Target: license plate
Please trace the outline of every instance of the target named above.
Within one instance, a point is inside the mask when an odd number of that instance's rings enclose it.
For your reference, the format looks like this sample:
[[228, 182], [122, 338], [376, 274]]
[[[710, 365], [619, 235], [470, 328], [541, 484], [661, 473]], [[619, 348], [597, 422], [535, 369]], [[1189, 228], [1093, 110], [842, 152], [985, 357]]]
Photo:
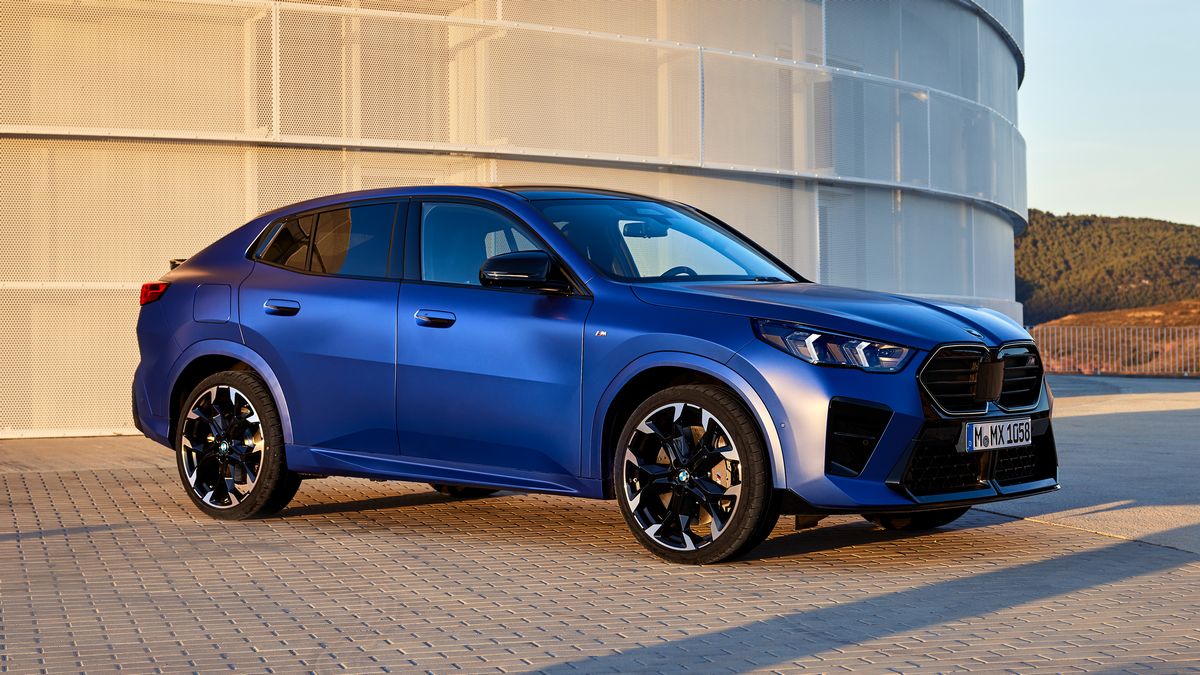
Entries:
[[1026, 446], [1032, 444], [1031, 425], [1030, 417], [995, 421], [966, 423], [959, 441], [959, 451], [967, 453], [1006, 448]]

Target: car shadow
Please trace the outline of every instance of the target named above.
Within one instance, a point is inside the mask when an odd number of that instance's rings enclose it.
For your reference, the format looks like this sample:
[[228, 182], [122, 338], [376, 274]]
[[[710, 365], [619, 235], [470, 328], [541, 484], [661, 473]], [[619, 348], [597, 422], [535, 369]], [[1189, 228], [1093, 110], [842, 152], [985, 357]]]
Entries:
[[116, 524], [106, 524], [90, 525], [15, 532], [0, 532], [0, 542], [17, 542], [28, 539], [45, 539], [55, 537], [61, 537], [68, 538], [74, 536], [93, 534], [133, 528], [135, 523], [120, 523]]
[[[935, 583], [805, 610], [717, 630], [707, 630], [678, 639], [565, 662], [540, 671], [545, 673], [626, 672], [744, 671], [754, 669], [787, 668], [792, 662], [828, 652], [849, 649], [872, 641], [979, 617], [1147, 575], [1167, 573], [1196, 561], [1196, 555], [1140, 542], [1122, 540], [1109, 545], [973, 575], [960, 576]], [[1078, 619], [1092, 610], [1084, 598], [1071, 603], [1071, 617]]]
[[450, 497], [434, 491], [414, 493], [375, 497], [342, 502], [313, 503], [290, 507], [279, 513], [277, 517], [286, 518], [354, 512], [426, 506], [445, 503], [463, 503], [484, 500], [501, 496], [505, 493], [474, 497]]

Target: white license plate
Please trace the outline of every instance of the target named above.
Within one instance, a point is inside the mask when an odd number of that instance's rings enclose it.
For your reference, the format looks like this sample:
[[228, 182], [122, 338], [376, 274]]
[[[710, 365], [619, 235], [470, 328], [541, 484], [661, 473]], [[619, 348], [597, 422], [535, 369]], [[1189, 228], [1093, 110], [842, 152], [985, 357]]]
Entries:
[[967, 453], [1032, 445], [1031, 426], [1030, 417], [995, 421], [965, 423], [959, 443], [959, 451]]

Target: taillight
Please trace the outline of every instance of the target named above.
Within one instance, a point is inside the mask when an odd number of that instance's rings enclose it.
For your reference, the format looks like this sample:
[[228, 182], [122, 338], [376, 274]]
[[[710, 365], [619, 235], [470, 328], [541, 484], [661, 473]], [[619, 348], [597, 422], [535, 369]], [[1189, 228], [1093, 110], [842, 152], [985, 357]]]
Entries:
[[167, 289], [170, 284], [166, 282], [150, 282], [142, 284], [140, 295], [140, 305], [145, 305], [153, 302], [159, 299]]

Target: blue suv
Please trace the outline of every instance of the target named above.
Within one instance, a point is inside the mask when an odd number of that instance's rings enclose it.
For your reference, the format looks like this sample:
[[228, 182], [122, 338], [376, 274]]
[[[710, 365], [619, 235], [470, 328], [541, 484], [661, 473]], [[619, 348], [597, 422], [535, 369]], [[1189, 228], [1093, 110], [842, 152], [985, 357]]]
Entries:
[[337, 475], [426, 482], [451, 497], [480, 497], [504, 489], [616, 500], [634, 535], [649, 551], [676, 562], [711, 563], [745, 553], [768, 536], [781, 514], [795, 514], [804, 526], [832, 513], [861, 514], [883, 528], [917, 530], [948, 525], [975, 504], [1057, 489], [1057, 459], [1050, 418], [1052, 401], [1036, 346], [1022, 326], [991, 310], [811, 283], [734, 229], [688, 205], [611, 191], [552, 187], [428, 187], [363, 191], [321, 198], [274, 210], [249, 222], [142, 288], [138, 335], [141, 359], [133, 383], [134, 422], [147, 437], [174, 449], [183, 488], [199, 509], [216, 518], [239, 519], [276, 513], [290, 501], [303, 479]]

